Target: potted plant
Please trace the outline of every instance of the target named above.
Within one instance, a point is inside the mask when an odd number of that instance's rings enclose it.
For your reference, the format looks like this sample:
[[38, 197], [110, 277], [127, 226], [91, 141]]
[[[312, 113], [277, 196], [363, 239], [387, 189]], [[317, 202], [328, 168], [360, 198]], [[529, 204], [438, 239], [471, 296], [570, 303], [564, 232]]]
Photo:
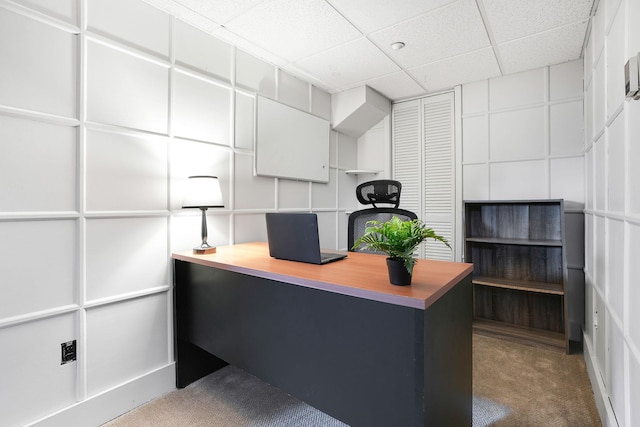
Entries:
[[407, 221], [403, 221], [394, 215], [390, 220], [385, 222], [375, 221], [368, 221], [365, 233], [354, 242], [353, 250], [361, 245], [370, 249], [383, 252], [388, 255], [387, 264], [389, 271], [390, 282], [395, 285], [409, 285], [416, 260], [414, 253], [419, 244], [426, 239], [431, 238], [442, 242], [451, 248], [449, 244], [445, 238], [435, 233], [433, 229], [429, 228], [419, 219]]

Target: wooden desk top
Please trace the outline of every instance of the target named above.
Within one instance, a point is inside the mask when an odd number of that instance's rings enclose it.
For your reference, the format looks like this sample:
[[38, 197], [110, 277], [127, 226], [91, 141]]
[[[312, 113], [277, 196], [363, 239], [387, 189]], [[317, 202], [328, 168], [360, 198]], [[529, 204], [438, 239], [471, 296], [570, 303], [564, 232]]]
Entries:
[[178, 252], [171, 255], [174, 259], [298, 285], [393, 304], [421, 309], [428, 307], [473, 270], [472, 264], [419, 259], [414, 268], [411, 286], [396, 286], [389, 283], [385, 256], [353, 252], [349, 252], [346, 259], [322, 265], [317, 265], [270, 258], [267, 243], [261, 242], [249, 243], [217, 247], [217, 253], [197, 256], [190, 251]]

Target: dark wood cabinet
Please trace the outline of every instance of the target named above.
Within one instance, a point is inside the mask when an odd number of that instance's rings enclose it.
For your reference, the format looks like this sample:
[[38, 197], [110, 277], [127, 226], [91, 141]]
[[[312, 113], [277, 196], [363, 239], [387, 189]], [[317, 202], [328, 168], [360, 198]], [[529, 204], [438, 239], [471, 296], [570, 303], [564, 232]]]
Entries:
[[572, 341], [581, 342], [584, 319], [584, 219], [582, 207], [559, 200], [498, 201], [464, 201], [465, 261], [474, 264], [473, 282], [474, 294], [474, 332], [497, 336], [533, 345], [557, 348], [569, 352]]

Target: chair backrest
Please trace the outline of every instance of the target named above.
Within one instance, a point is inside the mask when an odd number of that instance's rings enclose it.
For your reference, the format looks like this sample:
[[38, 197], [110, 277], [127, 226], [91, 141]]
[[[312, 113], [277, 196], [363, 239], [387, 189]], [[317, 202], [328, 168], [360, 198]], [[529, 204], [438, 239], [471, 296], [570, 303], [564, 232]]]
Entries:
[[370, 204], [377, 208], [377, 204], [384, 203], [389, 205], [393, 205], [394, 208], [398, 208], [400, 201], [400, 197], [402, 185], [399, 181], [393, 180], [374, 180], [359, 184], [356, 188], [356, 195], [359, 202], [364, 205]]
[[366, 223], [371, 220], [383, 222], [390, 220], [393, 216], [397, 216], [402, 220], [412, 220], [417, 219], [417, 215], [410, 211], [397, 208], [383, 208], [372, 208], [355, 211], [350, 214], [348, 220], [348, 250], [354, 252], [379, 253], [383, 253], [360, 247], [353, 250], [354, 242], [363, 235], [366, 228]]

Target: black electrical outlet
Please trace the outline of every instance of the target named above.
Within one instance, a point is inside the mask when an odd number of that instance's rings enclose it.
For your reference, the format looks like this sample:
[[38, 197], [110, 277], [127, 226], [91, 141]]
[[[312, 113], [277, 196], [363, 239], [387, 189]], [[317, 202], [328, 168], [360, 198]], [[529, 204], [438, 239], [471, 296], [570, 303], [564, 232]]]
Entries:
[[76, 340], [71, 341], [67, 342], [61, 344], [61, 365], [76, 360]]

